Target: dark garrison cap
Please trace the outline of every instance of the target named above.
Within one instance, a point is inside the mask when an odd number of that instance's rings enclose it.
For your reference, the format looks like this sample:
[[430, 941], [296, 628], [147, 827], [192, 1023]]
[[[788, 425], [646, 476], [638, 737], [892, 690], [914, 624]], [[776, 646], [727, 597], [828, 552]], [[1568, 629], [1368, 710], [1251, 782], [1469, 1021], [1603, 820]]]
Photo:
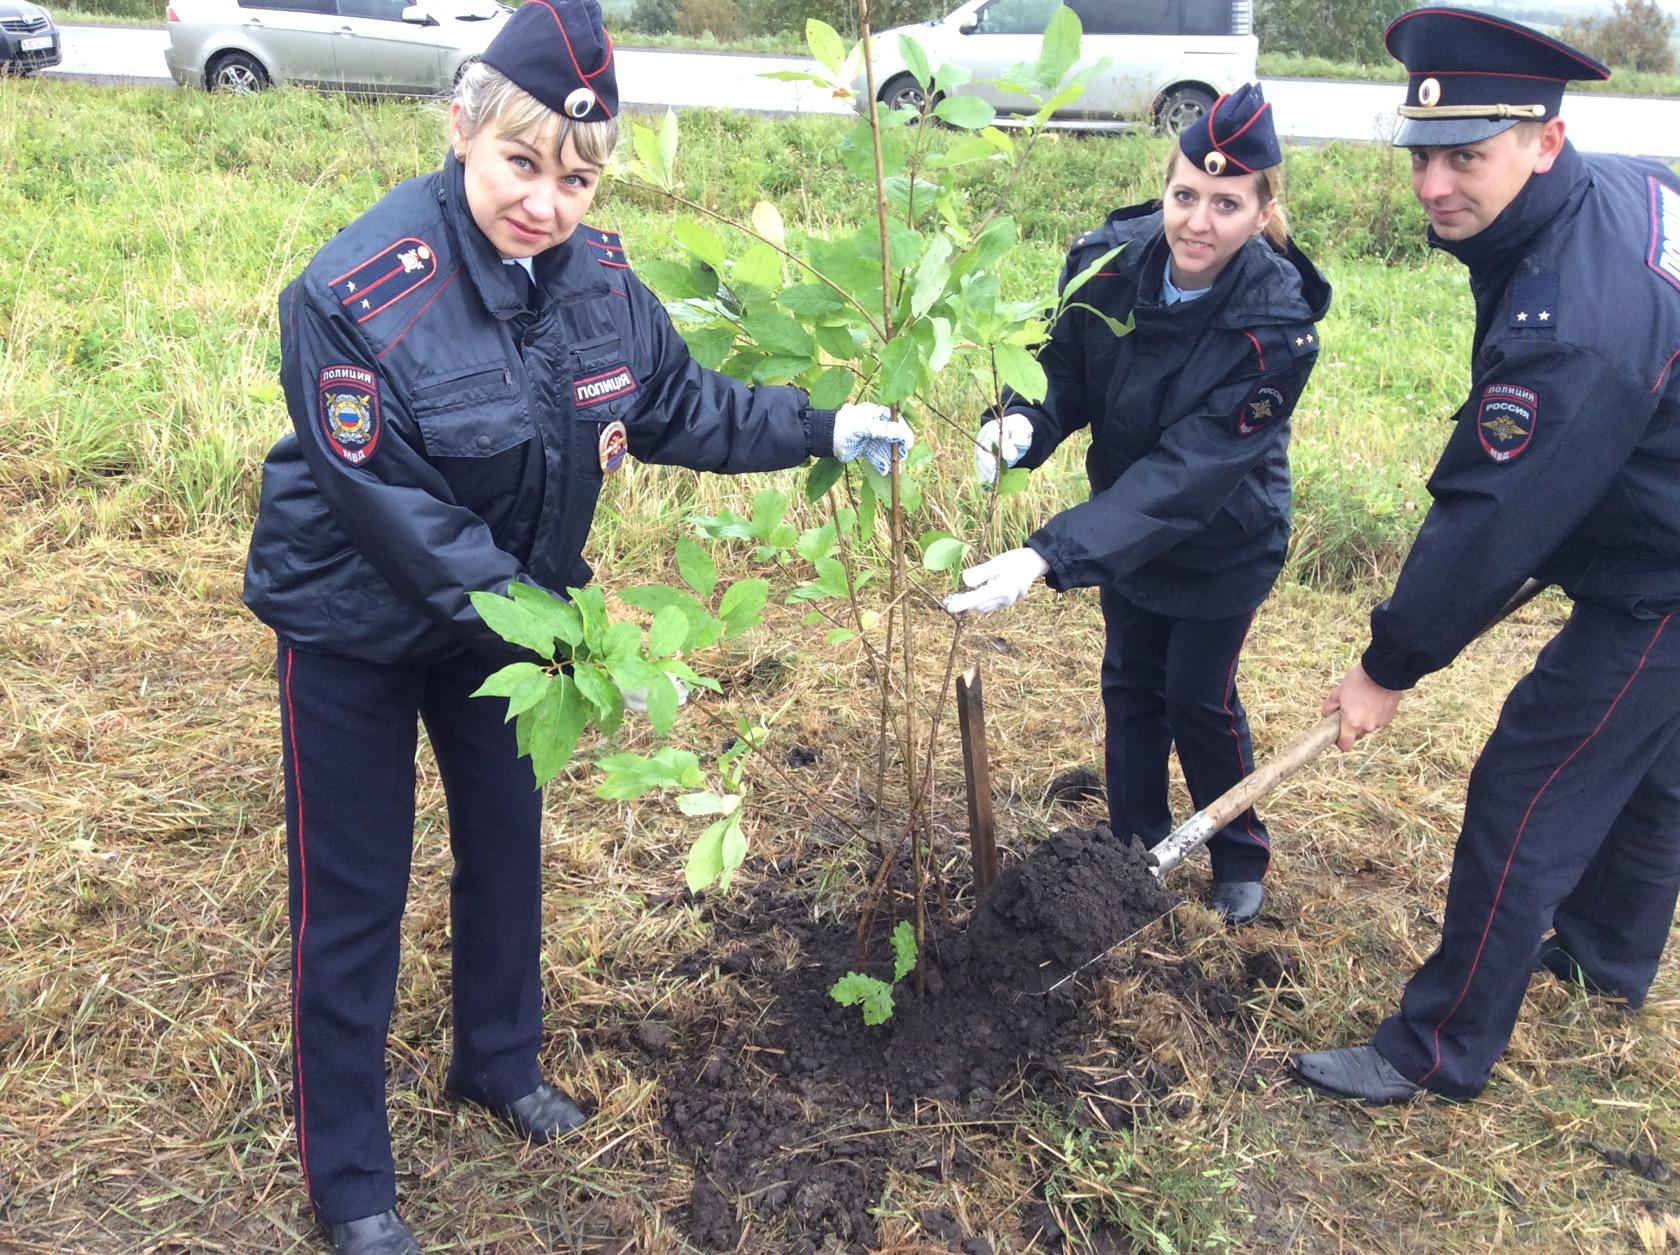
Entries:
[[1214, 176], [1250, 174], [1281, 163], [1282, 155], [1273, 124], [1269, 103], [1265, 101], [1259, 83], [1249, 83], [1219, 98], [1208, 112], [1184, 130], [1179, 137], [1180, 151], [1199, 168]]
[[1402, 120], [1393, 143], [1397, 147], [1452, 146], [1479, 142], [1526, 120], [1543, 120], [1557, 116], [1567, 81], [1609, 79], [1610, 71], [1593, 58], [1526, 26], [1484, 13], [1452, 8], [1423, 8], [1399, 15], [1384, 32], [1385, 47], [1408, 71], [1407, 101], [1397, 109]]
[[611, 120], [616, 114], [618, 103], [612, 44], [603, 27], [598, 0], [526, 0], [511, 15], [480, 58], [556, 113], [575, 121], [590, 122]]

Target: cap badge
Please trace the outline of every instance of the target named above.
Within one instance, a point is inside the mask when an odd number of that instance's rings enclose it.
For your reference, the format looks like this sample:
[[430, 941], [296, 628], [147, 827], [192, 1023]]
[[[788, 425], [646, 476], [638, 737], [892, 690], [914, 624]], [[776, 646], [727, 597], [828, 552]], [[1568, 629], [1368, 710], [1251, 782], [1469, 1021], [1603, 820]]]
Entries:
[[1441, 96], [1441, 85], [1438, 79], [1431, 77], [1425, 79], [1419, 84], [1418, 95], [1419, 103], [1426, 107], [1433, 107], [1439, 103]]
[[1223, 174], [1227, 167], [1227, 159], [1223, 153], [1216, 150], [1208, 152], [1204, 157], [1202, 163], [1205, 171], [1210, 175], [1217, 176]]
[[588, 115], [595, 106], [597, 98], [593, 90], [587, 87], [578, 87], [568, 94], [564, 102], [564, 112], [573, 119], [581, 119]]

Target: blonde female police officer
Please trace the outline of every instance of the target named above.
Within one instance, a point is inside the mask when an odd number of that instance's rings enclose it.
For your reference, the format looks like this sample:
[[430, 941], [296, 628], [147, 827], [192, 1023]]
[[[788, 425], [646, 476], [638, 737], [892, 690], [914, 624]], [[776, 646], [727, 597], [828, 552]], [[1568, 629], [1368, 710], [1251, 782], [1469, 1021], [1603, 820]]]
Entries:
[[882, 465], [912, 437], [873, 405], [818, 411], [793, 387], [750, 388], [695, 364], [657, 301], [636, 278], [615, 235], [582, 224], [615, 139], [613, 54], [595, 0], [527, 0], [461, 82], [450, 110], [449, 147], [442, 170], [402, 184], [327, 244], [281, 296], [282, 377], [293, 427], [267, 458], [244, 600], [276, 632], [290, 878], [294, 1095], [298, 1149], [314, 1210], [341, 1253], [419, 1250], [394, 1211], [394, 1174], [384, 1103], [384, 1050], [394, 993], [412, 836], [416, 716], [425, 724], [446, 789], [454, 870], [451, 881], [453, 1052], [446, 1085], [456, 1096], [495, 1112], [520, 1136], [543, 1142], [580, 1124], [584, 1114], [541, 1078], [539, 797], [496, 703], [468, 696], [512, 653], [477, 619], [467, 593], [525, 582], [557, 591], [589, 580], [582, 552], [603, 478], [626, 456], [726, 473], [789, 467], [813, 455], [868, 456]]
[[[1040, 356], [1050, 384], [1042, 405], [1006, 396], [1003, 416], [982, 426], [975, 459], [983, 480], [994, 475], [998, 451], [1010, 465], [1037, 467], [1076, 430], [1090, 424], [1090, 501], [1052, 517], [1025, 545], [963, 573], [972, 590], [947, 599], [952, 613], [995, 610], [1014, 603], [1040, 578], [1057, 590], [1096, 585], [1108, 629], [1101, 681], [1106, 720], [1106, 777], [1113, 830], [1155, 843], [1171, 831], [1166, 765], [1174, 743], [1193, 799], [1203, 806], [1239, 780], [1253, 766], [1248, 726], [1235, 686], [1238, 658], [1253, 616], [1281, 569], [1289, 532], [1288, 420], [1318, 356], [1317, 322], [1327, 310], [1331, 290], [1308, 259], [1288, 239], [1277, 197], [1281, 155], [1267, 102], [1256, 84], [1225, 97], [1183, 134], [1168, 166], [1162, 201], [1113, 211], [1103, 226], [1078, 238], [1061, 275], [1062, 286], [1116, 246], [1124, 247], [1080, 292], [1078, 300], [1133, 328], [1119, 337], [1094, 313], [1071, 307]], [[1258, 915], [1271, 840], [1252, 809], [1212, 838], [1213, 908], [1234, 924]]]
[[1473, 11], [1432, 8], [1404, 13], [1389, 26], [1385, 43], [1410, 76], [1396, 145], [1411, 150], [1413, 187], [1430, 220], [1430, 242], [1466, 265], [1476, 310], [1469, 394], [1428, 484], [1434, 501], [1389, 598], [1372, 613], [1370, 646], [1324, 703], [1342, 714], [1341, 748], [1391, 721], [1404, 691], [1451, 661], [1528, 577], [1559, 585], [1574, 602], [1568, 621], [1513, 690], [1471, 774], [1437, 948], [1408, 983], [1399, 1005], [1368, 1043], [1296, 1057], [1297, 1076], [1323, 1093], [1368, 1104], [1403, 1102], [1426, 1092], [1463, 1100], [1479, 1093], [1508, 1042], [1535, 965], [1635, 1009], [1643, 1002], [1669, 934], [1680, 884], [1680, 505], [1680, 180], [1657, 162], [1577, 154], [1558, 115], [1566, 81], [1609, 77], [1605, 67], [1569, 46], [1513, 22]]

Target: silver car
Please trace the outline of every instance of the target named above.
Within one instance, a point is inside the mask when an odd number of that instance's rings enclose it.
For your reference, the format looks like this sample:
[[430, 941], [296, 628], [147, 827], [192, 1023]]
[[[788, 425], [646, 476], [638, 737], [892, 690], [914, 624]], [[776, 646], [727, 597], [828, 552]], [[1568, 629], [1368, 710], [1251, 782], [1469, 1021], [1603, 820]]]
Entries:
[[490, 0], [228, 0], [171, 0], [166, 11], [169, 42], [166, 60], [171, 76], [182, 86], [247, 93], [273, 85], [293, 84], [361, 93], [426, 95], [450, 92], [463, 66], [483, 52], [513, 10]]

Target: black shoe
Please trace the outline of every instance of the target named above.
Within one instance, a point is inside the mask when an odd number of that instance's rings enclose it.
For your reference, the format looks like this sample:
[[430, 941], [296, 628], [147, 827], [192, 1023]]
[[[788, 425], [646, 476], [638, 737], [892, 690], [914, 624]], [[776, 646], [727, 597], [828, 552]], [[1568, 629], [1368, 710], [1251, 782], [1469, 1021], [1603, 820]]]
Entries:
[[564, 1093], [544, 1082], [529, 1093], [506, 1104], [483, 1103], [464, 1094], [458, 1096], [484, 1108], [503, 1121], [524, 1138], [536, 1144], [545, 1144], [569, 1132], [583, 1124], [587, 1117]]
[[1263, 883], [1257, 881], [1217, 881], [1213, 884], [1209, 904], [1225, 923], [1232, 926], [1248, 924], [1258, 917], [1264, 898]]
[[392, 1209], [379, 1214], [344, 1222], [320, 1222], [322, 1228], [331, 1241], [336, 1255], [422, 1255], [422, 1250], [412, 1233]]
[[1313, 1089], [1336, 1098], [1373, 1106], [1407, 1102], [1423, 1094], [1423, 1088], [1404, 1077], [1370, 1044], [1334, 1050], [1301, 1054], [1291, 1059], [1291, 1067], [1298, 1079]]
[[1611, 1004], [1619, 1011], [1630, 1014], [1639, 1010], [1644, 1000], [1642, 996], [1638, 999], [1628, 998], [1592, 979], [1552, 935], [1543, 942], [1534, 971], [1547, 971], [1566, 985], [1578, 988], [1591, 996], [1617, 1000]]

